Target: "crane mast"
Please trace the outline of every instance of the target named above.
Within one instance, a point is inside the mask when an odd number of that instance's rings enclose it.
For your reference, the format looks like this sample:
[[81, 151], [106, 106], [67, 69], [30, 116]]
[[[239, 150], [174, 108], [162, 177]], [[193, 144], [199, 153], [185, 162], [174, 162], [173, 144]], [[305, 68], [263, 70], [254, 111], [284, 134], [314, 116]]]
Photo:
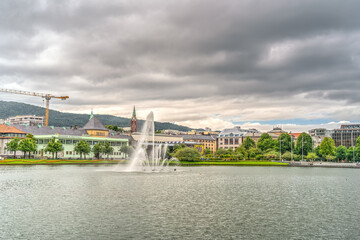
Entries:
[[5, 89], [1, 89], [0, 87], [0, 92], [10, 93], [14, 94], [18, 94], [31, 96], [35, 96], [44, 98], [46, 103], [45, 114], [45, 126], [48, 126], [49, 122], [49, 110], [50, 100], [53, 98], [57, 98], [63, 100], [65, 100], [69, 98], [68, 96], [56, 96], [49, 94], [32, 92], [26, 91], [17, 90]]

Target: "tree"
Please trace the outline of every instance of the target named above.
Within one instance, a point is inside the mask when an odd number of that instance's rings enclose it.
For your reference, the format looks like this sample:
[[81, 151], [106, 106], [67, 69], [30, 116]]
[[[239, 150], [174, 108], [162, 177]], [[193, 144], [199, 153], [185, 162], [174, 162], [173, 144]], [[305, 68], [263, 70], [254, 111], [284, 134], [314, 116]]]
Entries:
[[[335, 144], [334, 140], [328, 137], [325, 137], [321, 143], [320, 142], [320, 147], [319, 151], [322, 156], [334, 156], [335, 154]], [[330, 158], [326, 157], [327, 160]]]
[[359, 136], [356, 141], [356, 147], [360, 147], [360, 136]]
[[82, 158], [82, 155], [83, 153], [86, 159], [86, 154], [89, 154], [91, 152], [91, 148], [88, 142], [84, 141], [85, 140], [81, 140], [75, 145], [74, 150], [74, 151], [80, 154], [80, 158]]
[[113, 148], [110, 143], [106, 141], [103, 147], [103, 152], [101, 152], [107, 155], [107, 158], [109, 158], [109, 155], [112, 154], [114, 149]]
[[279, 153], [275, 151], [271, 151], [267, 152], [265, 155], [264, 153], [264, 158], [268, 160], [279, 158]]
[[15, 138], [10, 141], [11, 142], [6, 143], [6, 150], [9, 151], [13, 151], [14, 153], [14, 158], [16, 158], [16, 151], [19, 150], [19, 144], [20, 140], [19, 138]]
[[30, 153], [36, 151], [37, 146], [35, 140], [32, 138], [30, 138], [26, 137], [26, 138], [21, 140], [19, 143], [19, 147], [18, 149], [24, 153], [24, 159], [27, 151], [29, 154], [29, 159], [30, 157]]
[[320, 153], [320, 146], [317, 146], [314, 150], [314, 151], [317, 155], [318, 157], [322, 158], [322, 155]]
[[312, 143], [312, 139], [310, 135], [304, 132], [302, 133], [301, 133], [297, 139], [296, 145], [295, 149], [297, 154], [306, 156], [309, 152], [312, 152], [312, 148], [313, 144]]
[[133, 149], [132, 147], [127, 145], [123, 145], [120, 149], [120, 152], [124, 153], [127, 157], [132, 154], [133, 150]]
[[213, 154], [212, 153], [212, 152], [209, 148], [205, 148], [207, 149], [204, 149], [203, 154], [204, 156], [209, 155]]
[[174, 157], [180, 160], [181, 161], [197, 161], [199, 160], [201, 155], [196, 149], [187, 147], [179, 150], [175, 153]]
[[216, 158], [223, 158], [227, 153], [228, 155], [228, 151], [222, 148], [219, 148], [215, 153]]
[[247, 152], [248, 153], [247, 155], [248, 159], [255, 159], [257, 155], [260, 155], [261, 154], [261, 150], [254, 147], [250, 148]]
[[306, 157], [307, 160], [312, 160], [313, 161], [317, 159], [318, 157], [315, 153], [311, 152], [309, 152]]
[[338, 159], [342, 161], [346, 159], [347, 157], [347, 149], [346, 147], [341, 145], [342, 146], [337, 147], [335, 151], [335, 154]]
[[61, 151], [62, 151], [62, 144], [59, 140], [55, 141], [55, 138], [52, 138], [47, 145], [45, 149], [45, 152], [51, 152], [52, 154], [52, 158], [54, 158], [54, 154], [56, 153], [56, 159], [57, 157], [57, 153]]
[[291, 161], [291, 152], [288, 151], [283, 154], [282, 155], [282, 159], [286, 160], [287, 161]]
[[[351, 161], [356, 161], [356, 162], [360, 161], [360, 147], [354, 147], [356, 148], [350, 147], [347, 150], [346, 154], [347, 158], [347, 160], [353, 162]], [[355, 156], [355, 160], [354, 158]]]
[[100, 159], [100, 154], [103, 153], [103, 148], [104, 148], [103, 144], [99, 142], [100, 143], [97, 143], [94, 145], [92, 150], [94, 154], [95, 158]]
[[280, 152], [280, 143], [281, 145], [281, 154], [282, 154], [288, 151], [291, 151], [291, 146], [292, 140], [290, 135], [286, 133], [282, 133], [278, 138], [276, 142], [275, 149]]
[[265, 151], [269, 150], [270, 149], [274, 148], [275, 142], [272, 138], [268, 133], [263, 133], [257, 143], [257, 146], [260, 150]]
[[251, 138], [248, 136], [242, 144], [243, 147], [247, 150], [248, 150], [253, 147], [255, 147], [255, 141]]

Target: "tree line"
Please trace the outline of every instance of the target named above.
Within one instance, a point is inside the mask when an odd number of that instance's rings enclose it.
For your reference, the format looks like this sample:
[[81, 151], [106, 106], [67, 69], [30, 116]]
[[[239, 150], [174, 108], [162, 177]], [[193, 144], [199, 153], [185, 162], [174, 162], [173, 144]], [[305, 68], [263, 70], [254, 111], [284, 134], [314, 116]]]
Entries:
[[[100, 159], [102, 154], [106, 155], [109, 159], [109, 155], [113, 153], [114, 149], [109, 142], [100, 143], [102, 142], [97, 143], [91, 148], [90, 144], [87, 141], [81, 140], [74, 146], [74, 151], [80, 154], [80, 159], [93, 152], [95, 157], [96, 158]], [[35, 140], [32, 134], [28, 134], [25, 139], [13, 138], [10, 142], [6, 143], [6, 150], [14, 153], [13, 157], [16, 158], [16, 151], [20, 151], [24, 153], [23, 157], [26, 158], [26, 153], [28, 153], [28, 158], [31, 158], [31, 153], [37, 152], [37, 145]], [[63, 151], [63, 145], [60, 140], [56, 140], [53, 137], [47, 144], [43, 152], [48, 152], [52, 154], [52, 158], [58, 158], [58, 153]], [[128, 156], [133, 152], [133, 148], [130, 146], [124, 145], [118, 150]]]
[[313, 141], [310, 135], [304, 132], [300, 134], [296, 141], [287, 133], [282, 133], [277, 139], [273, 139], [268, 133], [263, 133], [257, 143], [250, 137], [246, 137], [242, 145], [233, 150], [232, 148], [228, 149], [218, 148], [216, 152], [213, 152], [209, 149], [204, 149], [202, 154], [194, 149], [189, 148], [183, 145], [175, 146], [171, 154], [172, 156], [185, 161], [212, 160], [227, 160], [231, 161], [250, 160], [276, 160], [297, 161], [301, 160], [316, 161], [346, 161], [351, 162], [356, 161], [360, 161], [360, 136], [356, 141], [356, 146], [347, 148], [344, 146], [335, 147], [335, 143], [333, 139], [326, 137], [321, 141], [320, 145], [314, 148], [313, 145]]

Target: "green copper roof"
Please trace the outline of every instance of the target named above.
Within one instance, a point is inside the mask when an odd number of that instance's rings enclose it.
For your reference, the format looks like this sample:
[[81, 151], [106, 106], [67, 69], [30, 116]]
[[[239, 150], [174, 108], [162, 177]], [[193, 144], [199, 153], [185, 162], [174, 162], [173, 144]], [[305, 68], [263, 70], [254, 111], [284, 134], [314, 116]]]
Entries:
[[135, 105], [133, 109], [133, 113], [132, 117], [135, 118], [136, 118], [136, 114]]
[[91, 110], [91, 114], [89, 120], [93, 118], [94, 114], [93, 116], [93, 110]]

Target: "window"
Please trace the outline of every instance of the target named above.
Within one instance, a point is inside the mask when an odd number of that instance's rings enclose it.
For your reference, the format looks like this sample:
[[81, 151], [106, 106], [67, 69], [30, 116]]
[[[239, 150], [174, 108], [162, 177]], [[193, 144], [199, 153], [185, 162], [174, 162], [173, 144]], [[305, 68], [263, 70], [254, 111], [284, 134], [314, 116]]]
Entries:
[[225, 145], [229, 144], [228, 143], [228, 139], [225, 139]]

